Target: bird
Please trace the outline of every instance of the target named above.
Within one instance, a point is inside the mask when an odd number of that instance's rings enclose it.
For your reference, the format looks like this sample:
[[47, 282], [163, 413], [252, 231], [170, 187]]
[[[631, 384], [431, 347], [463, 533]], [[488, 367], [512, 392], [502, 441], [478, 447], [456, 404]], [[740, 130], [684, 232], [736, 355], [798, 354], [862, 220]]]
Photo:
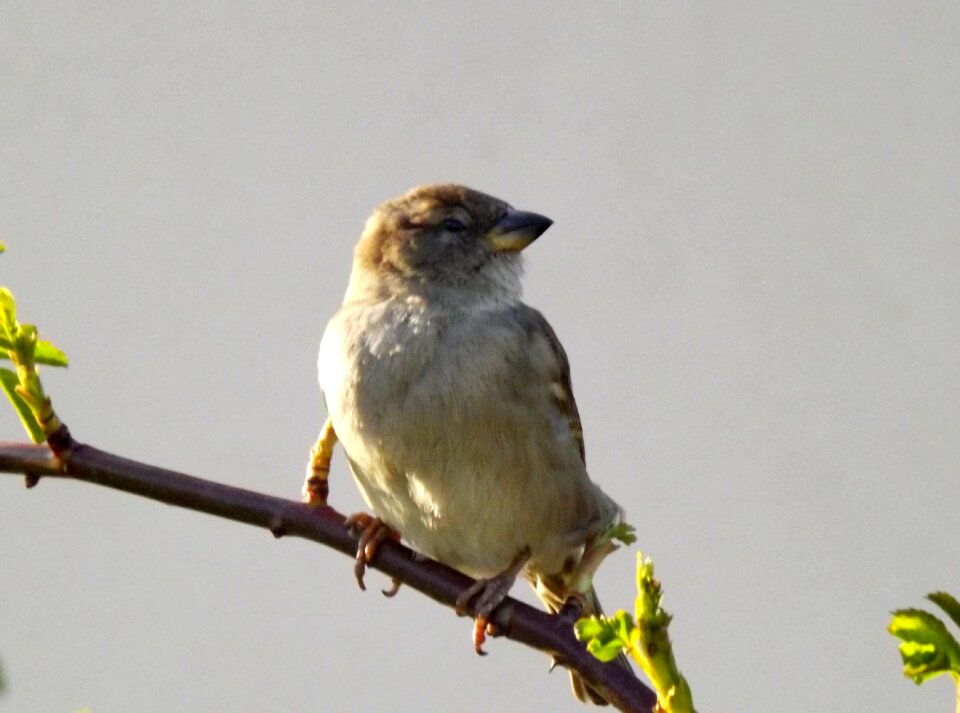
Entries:
[[[359, 513], [346, 520], [361, 535], [354, 572], [362, 589], [365, 566], [383, 540], [404, 538], [416, 551], [477, 579], [457, 600], [457, 612], [475, 611], [474, 643], [479, 654], [491, 614], [520, 575], [529, 582], [550, 612], [557, 613], [570, 601], [584, 616], [602, 612], [592, 585], [593, 573], [615, 546], [609, 533], [623, 520], [623, 509], [588, 477], [581, 420], [571, 386], [569, 360], [555, 332], [542, 314], [522, 301], [522, 252], [553, 224], [544, 215], [515, 209], [500, 199], [457, 184], [422, 185], [380, 205], [368, 220], [356, 246], [346, 296], [324, 331], [318, 357], [319, 382], [329, 417], [313, 450], [303, 495], [325, 504], [332, 446], [339, 441], [354, 479], [372, 514]], [[572, 690], [578, 699], [605, 705], [601, 693], [571, 672]]]

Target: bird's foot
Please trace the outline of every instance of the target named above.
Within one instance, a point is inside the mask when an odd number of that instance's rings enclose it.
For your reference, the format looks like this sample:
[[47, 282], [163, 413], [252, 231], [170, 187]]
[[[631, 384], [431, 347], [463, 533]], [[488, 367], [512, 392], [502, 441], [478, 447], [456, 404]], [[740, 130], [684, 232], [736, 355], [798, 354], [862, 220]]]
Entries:
[[[362, 512], [349, 516], [345, 521], [345, 526], [359, 536], [359, 540], [354, 567], [354, 574], [361, 590], [366, 591], [364, 580], [367, 564], [373, 559], [380, 544], [389, 539], [395, 541], [400, 541], [400, 534], [378, 518]], [[400, 588], [400, 582], [394, 577], [391, 589], [382, 591], [384, 595], [390, 597], [394, 596]]]
[[574, 622], [581, 618], [587, 603], [586, 595], [575, 591], [569, 594], [560, 610], [556, 613], [558, 617]]
[[475, 650], [478, 655], [486, 655], [482, 648], [487, 634], [496, 635], [496, 629], [490, 621], [491, 615], [496, 608], [507, 596], [515, 581], [517, 576], [530, 557], [530, 548], [524, 548], [505, 570], [494, 577], [477, 580], [456, 599], [455, 611], [458, 616], [464, 616], [471, 607], [475, 616], [472, 638]]

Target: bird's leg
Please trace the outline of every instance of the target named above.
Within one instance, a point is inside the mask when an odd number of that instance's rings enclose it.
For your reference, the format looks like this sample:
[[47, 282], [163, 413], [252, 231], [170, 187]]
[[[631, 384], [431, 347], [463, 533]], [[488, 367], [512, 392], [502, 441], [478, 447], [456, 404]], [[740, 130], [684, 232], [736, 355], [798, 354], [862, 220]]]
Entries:
[[558, 615], [578, 619], [583, 611], [585, 603], [590, 600], [593, 587], [593, 577], [605, 558], [619, 548], [612, 537], [604, 533], [588, 540], [585, 545], [584, 552], [571, 578], [566, 600]]
[[304, 502], [313, 507], [326, 507], [329, 490], [328, 479], [333, 449], [338, 439], [330, 419], [325, 421], [318, 438], [311, 450], [308, 462], [306, 477], [302, 489], [302, 497]]
[[[399, 541], [401, 536], [379, 518], [361, 512], [348, 517], [345, 522], [346, 527], [359, 535], [359, 539], [354, 568], [355, 577], [361, 590], [366, 591], [364, 577], [367, 565], [375, 555], [378, 547], [381, 543], [388, 539]], [[394, 596], [400, 588], [400, 581], [393, 577], [391, 589], [382, 591], [384, 595], [390, 597]]]
[[469, 587], [456, 599], [455, 611], [459, 617], [465, 615], [472, 602], [475, 615], [473, 638], [475, 650], [479, 655], [485, 655], [482, 646], [486, 639], [486, 635], [490, 626], [490, 617], [493, 611], [507, 596], [515, 581], [518, 574], [531, 556], [530, 548], [525, 547], [504, 571], [490, 578], [479, 579]]

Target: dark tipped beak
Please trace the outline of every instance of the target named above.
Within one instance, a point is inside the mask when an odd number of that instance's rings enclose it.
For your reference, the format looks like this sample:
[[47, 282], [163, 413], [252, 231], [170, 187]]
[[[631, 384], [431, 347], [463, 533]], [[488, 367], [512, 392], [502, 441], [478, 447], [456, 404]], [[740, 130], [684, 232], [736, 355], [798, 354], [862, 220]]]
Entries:
[[486, 234], [486, 238], [494, 251], [520, 251], [529, 245], [552, 225], [552, 220], [544, 216], [534, 213], [509, 209], [505, 216]]

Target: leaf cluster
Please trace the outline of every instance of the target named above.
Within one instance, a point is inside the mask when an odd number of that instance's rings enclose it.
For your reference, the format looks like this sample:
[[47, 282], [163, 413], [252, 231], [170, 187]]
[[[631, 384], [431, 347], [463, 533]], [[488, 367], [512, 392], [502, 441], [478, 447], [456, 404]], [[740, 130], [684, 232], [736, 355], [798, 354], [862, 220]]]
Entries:
[[635, 602], [635, 618], [621, 609], [611, 616], [593, 616], [579, 620], [575, 625], [576, 637], [585, 643], [589, 652], [602, 661], [611, 661], [623, 652], [627, 653], [637, 662], [654, 685], [658, 696], [658, 710], [667, 713], [695, 713], [690, 688], [677, 666], [668, 632], [671, 616], [661, 606], [663, 593], [660, 584], [654, 577], [654, 568], [651, 560], [638, 553], [637, 577], [638, 595]]
[[[41, 443], [59, 427], [59, 422], [43, 389], [37, 365], [41, 364], [58, 367], [66, 367], [68, 363], [66, 354], [49, 342], [39, 339], [37, 328], [31, 324], [21, 324], [17, 321], [15, 298], [7, 287], [0, 287], [0, 358], [11, 361], [14, 369], [0, 368], [0, 384], [15, 409], [32, 440], [36, 443]], [[0, 253], [6, 249], [0, 242]]]
[[[888, 629], [891, 634], [901, 640], [899, 648], [903, 663], [904, 674], [918, 684], [942, 674], [950, 674], [960, 688], [960, 644], [940, 619], [927, 611], [913, 608], [898, 610], [893, 613]], [[932, 592], [926, 597], [941, 608], [956, 625], [960, 628], [960, 602], [947, 592]]]

